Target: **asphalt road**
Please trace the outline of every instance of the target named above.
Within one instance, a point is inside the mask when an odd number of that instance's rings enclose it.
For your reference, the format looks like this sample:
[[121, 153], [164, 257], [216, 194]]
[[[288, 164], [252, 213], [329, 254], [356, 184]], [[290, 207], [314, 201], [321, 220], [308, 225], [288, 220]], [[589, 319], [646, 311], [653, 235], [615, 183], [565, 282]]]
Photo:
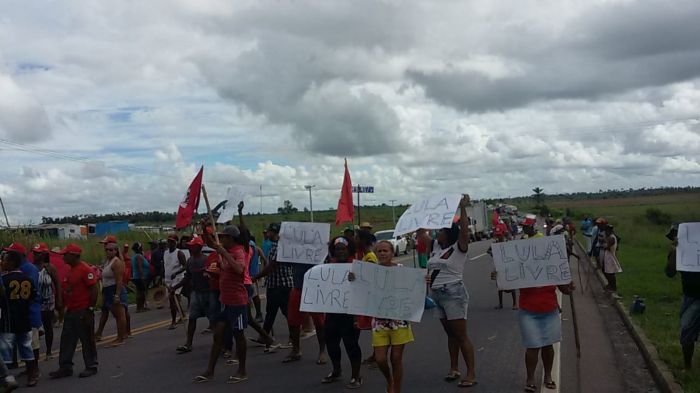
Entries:
[[[212, 336], [196, 333], [193, 352], [182, 355], [176, 354], [175, 348], [184, 343], [185, 326], [172, 331], [166, 330], [169, 317], [167, 310], [154, 310], [146, 313], [132, 315], [132, 324], [135, 335], [124, 347], [109, 349], [97, 346], [100, 365], [98, 375], [89, 379], [67, 378], [60, 380], [48, 380], [48, 372], [57, 368], [56, 360], [39, 362], [43, 377], [34, 392], [196, 392], [232, 391], [245, 392], [269, 392], [278, 391], [295, 392], [344, 390], [344, 382], [322, 386], [319, 380], [331, 370], [329, 365], [315, 365], [316, 341], [312, 338], [303, 341], [304, 358], [298, 363], [281, 364], [288, 350], [280, 350], [274, 354], [264, 354], [261, 348], [249, 344], [248, 359], [249, 381], [230, 386], [224, 382], [235, 370], [219, 362], [214, 381], [193, 385], [192, 378], [205, 369]], [[615, 339], [627, 333], [615, 330], [614, 314], [600, 313], [605, 301], [600, 299], [600, 289], [592, 281], [586, 293], [576, 293], [576, 304], [583, 346], [581, 358], [577, 358], [568, 298], [563, 299], [563, 342], [557, 352], [555, 378], [562, 392], [602, 392], [655, 391], [649, 375], [643, 368], [632, 379], [649, 389], [638, 390], [629, 386], [630, 376], [623, 363], [634, 362], [635, 348], [627, 346], [628, 353], [621, 353]], [[525, 380], [524, 351], [520, 344], [520, 338], [515, 311], [510, 309], [510, 296], [505, 296], [505, 309], [495, 310], [497, 295], [495, 283], [488, 278], [493, 265], [491, 259], [485, 252], [489, 246], [488, 241], [470, 244], [469, 258], [465, 271], [465, 280], [471, 299], [469, 307], [469, 333], [476, 351], [478, 385], [468, 390], [478, 392], [522, 392]], [[460, 390], [455, 384], [442, 381], [449, 365], [445, 336], [438, 320], [428, 310], [421, 323], [413, 324], [416, 341], [406, 346], [405, 358], [404, 392], [452, 392]], [[364, 385], [360, 391], [384, 392], [383, 379], [378, 371], [363, 367]], [[279, 341], [286, 341], [287, 333], [284, 317], [278, 315], [275, 328]], [[370, 332], [363, 332], [361, 338], [363, 358], [371, 353]], [[80, 353], [75, 353], [76, 375], [83, 367]], [[412, 267], [414, 258], [410, 255], [399, 258], [401, 263]], [[345, 380], [349, 379], [349, 363], [343, 354]], [[205, 319], [199, 319], [198, 332], [206, 327]], [[114, 326], [114, 321], [110, 319], [106, 335]], [[255, 333], [249, 330], [249, 337], [255, 337]], [[574, 278], [578, 276], [574, 262]], [[466, 370], [460, 360], [463, 375]]]

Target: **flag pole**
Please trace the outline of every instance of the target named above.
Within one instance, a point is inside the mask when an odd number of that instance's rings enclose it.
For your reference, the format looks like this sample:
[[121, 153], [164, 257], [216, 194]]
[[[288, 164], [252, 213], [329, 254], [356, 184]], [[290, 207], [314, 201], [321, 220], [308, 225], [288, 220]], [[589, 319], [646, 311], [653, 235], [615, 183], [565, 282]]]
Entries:
[[217, 234], [216, 227], [216, 223], [213, 216], [208, 197], [205, 186], [202, 182], [202, 191], [206, 206], [209, 219], [213, 227], [214, 235], [216, 242], [219, 243], [218, 232]]

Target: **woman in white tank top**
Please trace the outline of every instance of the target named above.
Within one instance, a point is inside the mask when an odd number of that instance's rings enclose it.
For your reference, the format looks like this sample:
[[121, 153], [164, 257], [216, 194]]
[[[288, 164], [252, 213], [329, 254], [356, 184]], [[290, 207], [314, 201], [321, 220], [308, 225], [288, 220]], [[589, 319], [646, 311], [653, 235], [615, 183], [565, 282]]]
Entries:
[[96, 336], [101, 337], [108, 318], [109, 312], [111, 312], [117, 323], [117, 338], [106, 346], [113, 347], [123, 345], [124, 341], [127, 337], [127, 327], [125, 309], [127, 307], [126, 290], [123, 284], [123, 280], [125, 268], [124, 262], [119, 255], [119, 246], [115, 243], [105, 243], [106, 261], [102, 268], [102, 290], [103, 304], [100, 322]]

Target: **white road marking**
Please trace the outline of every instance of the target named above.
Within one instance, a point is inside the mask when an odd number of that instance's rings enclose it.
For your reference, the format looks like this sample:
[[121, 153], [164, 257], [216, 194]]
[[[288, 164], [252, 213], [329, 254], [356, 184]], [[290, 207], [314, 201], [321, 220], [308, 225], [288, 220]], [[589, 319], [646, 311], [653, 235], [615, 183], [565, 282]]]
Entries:
[[489, 254], [485, 253], [481, 253], [483, 254], [480, 254], [472, 258], [469, 259], [472, 260], [472, 261], [480, 258]]

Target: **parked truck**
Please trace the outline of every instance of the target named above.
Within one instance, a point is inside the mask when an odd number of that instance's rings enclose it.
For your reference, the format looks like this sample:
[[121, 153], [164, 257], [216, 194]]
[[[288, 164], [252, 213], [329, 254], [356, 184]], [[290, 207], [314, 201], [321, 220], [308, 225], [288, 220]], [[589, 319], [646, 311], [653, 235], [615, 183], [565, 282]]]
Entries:
[[484, 239], [490, 238], [492, 231], [491, 219], [489, 215], [487, 204], [484, 202], [473, 202], [471, 206], [467, 207], [467, 214], [470, 218], [470, 229], [472, 240], [477, 241]]

